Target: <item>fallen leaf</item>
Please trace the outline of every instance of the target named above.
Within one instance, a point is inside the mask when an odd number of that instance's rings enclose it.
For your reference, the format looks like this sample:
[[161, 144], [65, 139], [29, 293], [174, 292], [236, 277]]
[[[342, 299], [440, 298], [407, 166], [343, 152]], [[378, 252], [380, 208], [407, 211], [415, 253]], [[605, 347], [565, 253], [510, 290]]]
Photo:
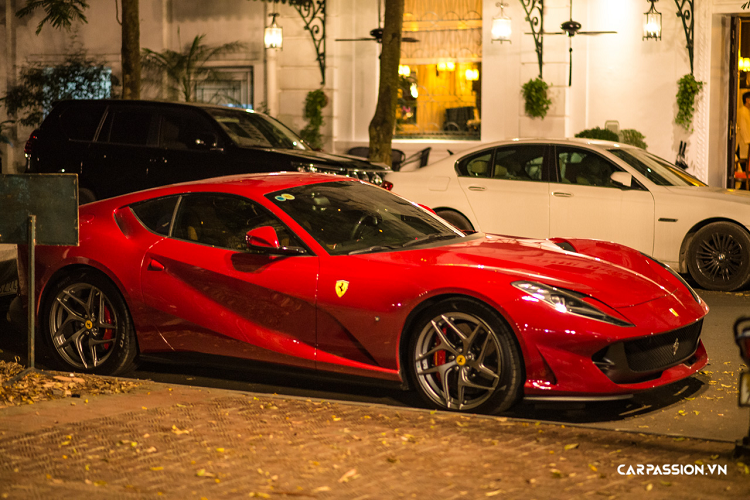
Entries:
[[574, 444], [569, 444], [564, 446], [564, 450], [567, 451], [578, 448], [579, 447], [579, 443], [572, 443]]
[[346, 482], [350, 480], [356, 475], [357, 471], [356, 469], [351, 469], [342, 476], [339, 478], [338, 482], [341, 483]]

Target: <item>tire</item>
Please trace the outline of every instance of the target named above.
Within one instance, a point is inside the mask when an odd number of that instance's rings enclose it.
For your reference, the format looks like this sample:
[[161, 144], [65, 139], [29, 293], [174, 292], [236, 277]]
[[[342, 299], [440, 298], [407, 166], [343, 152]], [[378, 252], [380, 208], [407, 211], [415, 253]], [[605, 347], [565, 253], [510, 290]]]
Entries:
[[469, 220], [459, 213], [451, 210], [439, 210], [435, 212], [437, 215], [458, 228], [462, 230], [468, 230], [470, 231], [475, 230]]
[[134, 328], [125, 301], [117, 288], [108, 278], [93, 270], [83, 270], [69, 274], [55, 284], [46, 295], [40, 314], [40, 328], [43, 339], [57, 365], [64, 369], [103, 375], [117, 375], [132, 369], [138, 349]]
[[87, 204], [96, 201], [96, 197], [94, 193], [90, 190], [85, 188], [79, 188], [79, 205]]
[[750, 236], [741, 228], [734, 224], [726, 222], [716, 222], [707, 225], [696, 232], [690, 244], [687, 254], [687, 267], [692, 277], [698, 285], [708, 290], [727, 291], [737, 290], [747, 284], [750, 279]]
[[491, 309], [470, 299], [456, 298], [442, 301], [430, 307], [419, 317], [411, 334], [407, 359], [409, 376], [413, 385], [428, 404], [439, 409], [488, 413], [499, 413], [513, 406], [518, 400], [523, 382], [523, 365], [513, 333]]

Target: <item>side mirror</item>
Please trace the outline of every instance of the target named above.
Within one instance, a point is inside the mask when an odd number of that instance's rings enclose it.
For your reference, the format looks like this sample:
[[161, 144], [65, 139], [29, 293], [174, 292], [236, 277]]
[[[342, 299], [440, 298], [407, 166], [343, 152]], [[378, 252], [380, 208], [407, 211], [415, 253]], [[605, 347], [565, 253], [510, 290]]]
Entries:
[[418, 203], [419, 206], [425, 210], [433, 214], [437, 215], [435, 211], [431, 208], [425, 205]]
[[218, 147], [218, 136], [213, 133], [202, 132], [204, 133], [199, 133], [195, 140], [195, 149], [214, 149]]
[[628, 188], [632, 187], [632, 182], [633, 178], [632, 175], [626, 172], [613, 172], [610, 177], [610, 179], [615, 186]]
[[307, 254], [306, 250], [300, 247], [281, 247], [276, 231], [270, 226], [261, 226], [248, 231], [246, 235], [246, 244], [248, 249], [253, 250], [258, 250], [267, 253], [281, 255], [298, 255]]

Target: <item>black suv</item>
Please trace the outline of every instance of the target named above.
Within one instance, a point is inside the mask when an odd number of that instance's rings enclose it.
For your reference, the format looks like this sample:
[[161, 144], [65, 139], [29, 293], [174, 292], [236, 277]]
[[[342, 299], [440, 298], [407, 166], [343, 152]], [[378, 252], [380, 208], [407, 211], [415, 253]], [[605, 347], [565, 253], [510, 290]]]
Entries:
[[385, 165], [350, 156], [329, 154], [313, 150], [297, 135], [279, 121], [263, 114], [235, 108], [203, 104], [123, 100], [70, 100], [57, 102], [40, 127], [32, 133], [26, 145], [27, 173], [76, 173], [79, 177], [79, 195], [81, 204], [126, 193], [166, 184], [234, 174], [282, 171], [302, 171], [325, 172], [356, 177], [387, 188], [390, 184], [383, 181], [383, 174], [391, 170]]

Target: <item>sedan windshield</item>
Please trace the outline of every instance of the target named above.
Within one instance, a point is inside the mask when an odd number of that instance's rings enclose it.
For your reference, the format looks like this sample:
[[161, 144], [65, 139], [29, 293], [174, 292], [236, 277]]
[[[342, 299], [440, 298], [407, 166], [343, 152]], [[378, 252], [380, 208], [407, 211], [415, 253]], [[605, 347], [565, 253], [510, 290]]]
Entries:
[[420, 207], [385, 190], [365, 183], [346, 181], [337, 181], [296, 187], [265, 195], [269, 200], [295, 220], [322, 246], [332, 255], [355, 254], [412, 248], [419, 245], [442, 240], [448, 241], [466, 237], [463, 233]]
[[707, 186], [703, 182], [688, 174], [683, 170], [658, 157], [638, 148], [615, 148], [608, 151], [625, 162], [656, 185], [665, 186]]
[[206, 108], [207, 112], [213, 116], [236, 144], [242, 147], [254, 147], [304, 150], [308, 149], [302, 140], [292, 131], [278, 121], [253, 112], [216, 108]]

